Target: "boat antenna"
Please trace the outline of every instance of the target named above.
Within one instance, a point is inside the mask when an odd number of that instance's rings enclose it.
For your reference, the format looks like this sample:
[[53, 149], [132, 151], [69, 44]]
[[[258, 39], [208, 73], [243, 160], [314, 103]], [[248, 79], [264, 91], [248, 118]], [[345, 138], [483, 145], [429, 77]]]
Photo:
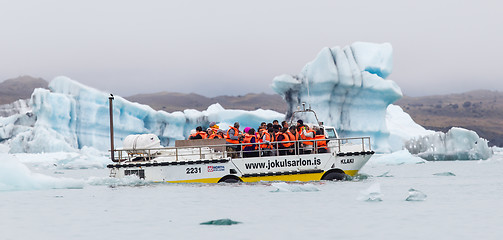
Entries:
[[311, 109], [311, 104], [310, 93], [309, 82], [307, 74], [305, 77], [307, 86], [308, 95], [308, 99], [309, 105], [308, 109]]
[[114, 138], [113, 121], [113, 106], [112, 102], [114, 99], [114, 98], [113, 94], [110, 94], [109, 99], [109, 107], [110, 125], [110, 132], [111, 150], [111, 160], [114, 161]]

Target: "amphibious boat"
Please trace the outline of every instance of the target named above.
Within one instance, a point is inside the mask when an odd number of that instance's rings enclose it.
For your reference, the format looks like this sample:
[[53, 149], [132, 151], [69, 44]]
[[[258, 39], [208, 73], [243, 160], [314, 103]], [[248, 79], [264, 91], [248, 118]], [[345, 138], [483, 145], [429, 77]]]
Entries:
[[[305, 109], [293, 112], [290, 123], [292, 123], [296, 114], [313, 113], [317, 122], [313, 124], [324, 133], [325, 139], [291, 141], [287, 142], [271, 142], [273, 148], [261, 148], [262, 143], [250, 143], [257, 146], [257, 150], [249, 151], [243, 151], [243, 145], [251, 144], [229, 144], [223, 139], [177, 140], [174, 147], [161, 147], [158, 137], [153, 134], [131, 135], [125, 138], [123, 149], [111, 149], [112, 163], [107, 166], [110, 170], [110, 177], [121, 178], [131, 175], [135, 175], [144, 180], [154, 182], [189, 183], [203, 183], [277, 181], [303, 181], [342, 180], [349, 176], [355, 176], [374, 153], [371, 148], [370, 137], [348, 138], [339, 138], [334, 127], [326, 126], [319, 122], [316, 114], [312, 109]], [[279, 144], [294, 143], [288, 148], [280, 148]], [[111, 115], [111, 138], [113, 147], [113, 124]], [[311, 145], [303, 144], [307, 141], [311, 141]], [[281, 154], [287, 152], [286, 156]]]

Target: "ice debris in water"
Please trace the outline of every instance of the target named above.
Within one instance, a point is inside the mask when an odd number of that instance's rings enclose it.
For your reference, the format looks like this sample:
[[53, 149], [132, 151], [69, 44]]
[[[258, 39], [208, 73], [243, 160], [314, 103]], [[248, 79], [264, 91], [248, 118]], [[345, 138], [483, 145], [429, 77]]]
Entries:
[[363, 173], [359, 173], [354, 176], [352, 176], [346, 175], [345, 181], [346, 180], [355, 181], [359, 181], [368, 179], [369, 178], [373, 176]]
[[230, 220], [232, 219], [220, 219], [216, 220], [213, 220], [205, 222], [200, 223], [200, 225], [227, 225], [240, 224], [241, 222]]
[[391, 170], [389, 170], [384, 173], [376, 177], [392, 177], [394, 176], [389, 174]]
[[135, 175], [130, 175], [122, 178], [102, 177], [92, 177], [87, 180], [88, 185], [101, 185], [113, 187], [124, 186], [142, 186], [147, 185], [151, 182], [148, 182], [139, 178]]
[[379, 183], [375, 183], [372, 185], [367, 189], [363, 191], [361, 191], [361, 195], [358, 198], [358, 200], [362, 201], [373, 202], [378, 202], [382, 201], [382, 198], [383, 194], [381, 192], [380, 185]]
[[450, 172], [442, 172], [440, 173], [436, 173], [432, 175], [439, 176], [456, 176], [454, 173]]
[[426, 194], [418, 190], [411, 188], [410, 190], [409, 188], [408, 197], [404, 200], [409, 201], [422, 201], [426, 200], [427, 196]]
[[270, 192], [309, 192], [320, 191], [318, 188], [311, 184], [290, 184], [283, 182], [282, 182], [270, 184], [276, 188], [276, 190]]

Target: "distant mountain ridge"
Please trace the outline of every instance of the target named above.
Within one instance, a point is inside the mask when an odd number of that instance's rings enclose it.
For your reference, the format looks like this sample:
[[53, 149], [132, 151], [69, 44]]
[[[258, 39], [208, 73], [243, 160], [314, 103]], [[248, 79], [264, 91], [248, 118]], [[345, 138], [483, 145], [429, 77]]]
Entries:
[[205, 110], [211, 105], [218, 102], [223, 108], [228, 109], [256, 110], [260, 108], [264, 109], [268, 109], [284, 113], [286, 110], [286, 103], [280, 95], [276, 94], [271, 94], [259, 93], [261, 94], [250, 93], [243, 96], [218, 96], [212, 98], [193, 93], [186, 94], [182, 93], [166, 92], [158, 92], [160, 93], [145, 94], [141, 94], [125, 97], [127, 100], [148, 105], [157, 110], [163, 110], [169, 112], [178, 111], [182, 111], [186, 109], [195, 109], [200, 111]]
[[0, 83], [0, 105], [7, 104], [14, 102], [20, 99], [29, 99], [35, 88], [48, 88], [48, 82], [41, 78], [35, 78], [30, 76], [24, 75], [19, 77], [6, 80]]
[[405, 96], [393, 104], [398, 105], [413, 118], [415, 122], [428, 129], [445, 132], [452, 127], [461, 127], [476, 131], [482, 137], [490, 141], [490, 145], [503, 146], [503, 92], [485, 90], [477, 90], [459, 94], [442, 95], [419, 97], [409, 97]]
[[[497, 91], [477, 90], [459, 94], [454, 94], [418, 97], [405, 97], [393, 103], [400, 106], [419, 124], [428, 129], [445, 132], [452, 127], [461, 127], [475, 131], [482, 137], [490, 141], [490, 145], [503, 146], [503, 93]], [[279, 94], [251, 93], [240, 96], [226, 96], [208, 97], [193, 93], [188, 94], [169, 92], [161, 92], [157, 93], [133, 95], [125, 98], [130, 101], [148, 105], [157, 110], [163, 110], [168, 112], [181, 111], [187, 109], [206, 110], [211, 104], [218, 103], [227, 109], [233, 109], [254, 110], [260, 108], [273, 110], [278, 112], [285, 113], [287, 108], [286, 103]], [[29, 99], [35, 88], [48, 88], [48, 82], [41, 78], [36, 78], [28, 76], [21, 76], [0, 83], [0, 105], [11, 103], [20, 99]]]

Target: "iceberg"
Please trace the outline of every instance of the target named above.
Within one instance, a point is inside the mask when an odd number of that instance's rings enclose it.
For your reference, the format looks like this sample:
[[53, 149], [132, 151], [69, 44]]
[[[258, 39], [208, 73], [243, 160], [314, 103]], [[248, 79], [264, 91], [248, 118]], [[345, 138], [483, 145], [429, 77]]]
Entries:
[[29, 101], [25, 99], [21, 99], [9, 104], [0, 105], [0, 117], [7, 117], [15, 114], [24, 113], [31, 111], [31, 109], [29, 106]]
[[31, 172], [28, 167], [10, 155], [6, 154], [0, 154], [1, 161], [0, 162], [0, 191], [27, 190], [50, 189], [79, 189], [84, 187], [84, 181], [76, 179], [66, 178], [56, 178], [38, 173]]
[[[146, 105], [130, 102], [117, 95], [113, 103], [115, 147], [121, 147], [126, 137], [130, 135], [152, 134], [158, 137], [160, 146], [173, 146], [175, 141], [188, 138], [191, 130], [198, 126], [207, 127], [210, 122], [215, 122], [224, 130], [235, 122], [240, 122], [241, 126], [255, 127], [264, 121], [289, 119], [298, 106], [305, 103], [317, 113], [319, 118], [325, 125], [334, 126], [341, 137], [371, 137], [373, 151], [380, 153], [397, 152], [384, 158], [378, 158], [376, 162], [418, 162], [423, 161], [401, 150], [405, 149], [423, 158], [440, 160], [454, 158], [485, 159], [493, 152], [487, 147], [487, 141], [475, 137], [476, 133], [456, 128], [446, 135], [425, 129], [413, 121], [411, 117], [398, 106], [391, 104], [402, 96], [400, 88], [391, 80], [385, 80], [392, 72], [392, 48], [389, 43], [379, 44], [358, 42], [345, 47], [323, 48], [313, 61], [307, 63], [298, 75], [281, 75], [273, 79], [272, 88], [286, 100], [288, 107], [286, 114], [261, 109], [250, 111], [224, 109], [220, 104], [213, 104], [203, 111], [191, 109], [169, 113], [164, 111], [157, 111]], [[0, 153], [30, 153], [69, 152], [78, 153], [87, 147], [103, 151], [110, 149], [108, 100], [109, 94], [84, 85], [63, 75], [52, 80], [47, 89], [35, 89], [30, 100], [20, 100], [11, 104], [0, 106]], [[301, 116], [305, 122], [313, 122], [312, 116]]]
[[386, 125], [389, 131], [389, 135], [388, 142], [391, 148], [392, 152], [400, 151], [404, 148], [404, 144], [411, 139], [416, 138], [427, 135], [434, 134], [435, 132], [431, 130], [428, 130], [413, 121], [413, 120], [408, 114], [404, 112], [400, 106], [394, 105], [392, 104], [387, 107], [386, 116]]
[[[402, 91], [394, 81], [384, 79], [392, 72], [392, 48], [389, 43], [379, 44], [358, 42], [344, 48], [336, 47], [322, 49], [313, 61], [307, 63], [299, 75], [282, 75], [274, 78], [272, 88], [285, 99], [288, 105], [287, 118], [303, 103], [316, 112], [320, 121], [326, 125], [335, 126], [341, 137], [350, 137], [371, 136], [374, 149], [380, 152], [389, 152], [393, 150], [388, 140], [390, 135], [386, 122], [387, 106], [402, 97]], [[304, 121], [315, 122], [312, 118], [303, 115]]]
[[480, 159], [485, 160], [489, 158], [493, 155], [492, 149], [488, 147], [488, 141], [478, 136], [476, 132], [461, 128], [453, 127], [446, 133], [439, 132], [417, 138], [413, 138], [405, 143], [405, 147], [409, 152], [427, 160], [478, 160]]
[[[30, 112], [23, 105], [23, 111], [8, 117], [0, 117], [0, 143], [9, 144], [9, 153], [73, 152], [88, 146], [103, 151], [110, 149], [109, 140], [109, 123], [108, 94], [84, 85], [67, 77], [57, 77], [50, 82], [49, 89], [35, 89], [29, 102]], [[189, 136], [190, 130], [198, 126], [208, 126], [210, 122], [218, 122], [222, 125], [240, 122], [242, 126], [257, 126], [263, 121], [271, 122], [275, 119], [283, 119], [285, 115], [274, 111], [258, 109], [254, 111], [234, 110], [226, 110], [218, 104], [213, 104], [204, 111], [189, 109], [182, 112], [168, 113], [164, 111], [155, 111], [150, 106], [130, 102], [120, 96], [116, 96], [113, 102], [114, 128], [114, 142], [120, 147], [127, 135], [151, 133], [159, 137], [161, 145], [168, 146], [174, 145], [175, 140], [185, 139]]]

